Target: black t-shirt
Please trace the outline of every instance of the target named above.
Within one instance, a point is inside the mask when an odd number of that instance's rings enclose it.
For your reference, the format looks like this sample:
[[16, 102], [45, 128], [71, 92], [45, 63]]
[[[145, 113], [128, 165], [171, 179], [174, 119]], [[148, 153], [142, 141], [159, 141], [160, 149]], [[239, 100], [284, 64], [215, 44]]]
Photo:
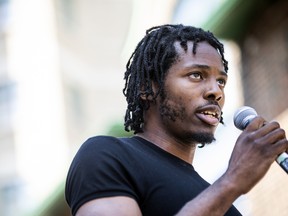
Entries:
[[[163, 150], [155, 145], [139, 137], [125, 138], [117, 138], [106, 136], [97, 136], [89, 139], [83, 144], [77, 153], [72, 163], [68, 173], [66, 184], [65, 194], [67, 202], [72, 210], [72, 214], [75, 215], [80, 206], [89, 201], [99, 198], [117, 196], [127, 196], [136, 200], [144, 216], [164, 216], [174, 215], [188, 202], [210, 185], [194, 170], [192, 165]], [[224, 216], [236, 216], [241, 215], [233, 205]]]

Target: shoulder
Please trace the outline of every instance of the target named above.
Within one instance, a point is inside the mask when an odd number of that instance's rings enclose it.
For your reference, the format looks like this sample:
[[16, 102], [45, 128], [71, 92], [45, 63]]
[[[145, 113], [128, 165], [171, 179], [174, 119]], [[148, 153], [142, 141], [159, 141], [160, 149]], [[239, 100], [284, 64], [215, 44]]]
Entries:
[[96, 145], [98, 146], [101, 145], [112, 145], [119, 144], [120, 140], [121, 139], [111, 136], [106, 136], [102, 135], [104, 136], [96, 136], [88, 138], [82, 145], [81, 148], [86, 147], [92, 147]]
[[67, 174], [65, 193], [66, 199], [72, 210], [74, 212], [83, 204], [94, 199], [115, 196], [128, 196], [136, 199], [137, 196], [127, 183], [131, 178], [127, 172], [130, 167], [126, 152], [127, 152], [127, 145], [122, 139], [109, 136], [96, 136], [88, 139], [83, 143], [73, 159]]
[[110, 136], [95, 136], [87, 139], [80, 147], [73, 160], [72, 165], [81, 164], [84, 166], [90, 167], [94, 164], [98, 164], [99, 162], [104, 163], [109, 163], [115, 161], [119, 162], [119, 158], [122, 158], [121, 161], [130, 154], [133, 155], [131, 147], [129, 147], [133, 145], [133, 140], [129, 138], [118, 138]]
[[80, 152], [85, 152], [85, 154], [90, 154], [88, 153], [94, 154], [102, 151], [109, 150], [113, 149], [114, 150], [125, 148], [125, 144], [122, 142], [120, 138], [118, 138], [110, 136], [93, 136], [95, 137], [91, 137], [88, 139], [81, 145], [77, 154], [82, 153]]

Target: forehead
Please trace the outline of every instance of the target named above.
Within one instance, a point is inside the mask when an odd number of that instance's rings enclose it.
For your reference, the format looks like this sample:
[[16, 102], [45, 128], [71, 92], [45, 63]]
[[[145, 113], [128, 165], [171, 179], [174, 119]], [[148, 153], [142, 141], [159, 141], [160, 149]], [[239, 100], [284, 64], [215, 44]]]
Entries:
[[185, 51], [182, 46], [181, 48], [180, 42], [175, 42], [174, 47], [175, 45], [176, 52], [178, 53], [179, 59], [177, 60], [184, 61], [182, 60], [192, 62], [195, 64], [205, 65], [218, 68], [219, 70], [224, 71], [224, 67], [223, 62], [221, 56], [216, 49], [206, 42], [201, 42], [197, 43], [196, 49], [196, 53], [194, 54], [192, 50], [193, 48], [194, 42], [190, 41], [188, 42], [187, 43], [187, 51]]

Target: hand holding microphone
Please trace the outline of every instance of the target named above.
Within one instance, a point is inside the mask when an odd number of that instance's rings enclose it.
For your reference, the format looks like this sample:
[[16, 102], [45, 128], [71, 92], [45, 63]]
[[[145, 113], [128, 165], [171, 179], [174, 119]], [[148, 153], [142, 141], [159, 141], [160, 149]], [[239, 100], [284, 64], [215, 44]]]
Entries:
[[[238, 129], [243, 130], [248, 126], [253, 119], [257, 116], [257, 112], [252, 108], [247, 106], [245, 106], [240, 108], [235, 112], [234, 117], [234, 124]], [[288, 175], [288, 155], [285, 151], [278, 156], [276, 160], [277, 162]]]

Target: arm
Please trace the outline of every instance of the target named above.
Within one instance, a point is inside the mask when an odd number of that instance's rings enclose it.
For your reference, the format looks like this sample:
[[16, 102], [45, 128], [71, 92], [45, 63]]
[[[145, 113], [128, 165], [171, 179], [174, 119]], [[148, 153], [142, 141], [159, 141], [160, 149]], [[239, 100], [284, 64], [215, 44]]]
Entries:
[[218, 216], [223, 215], [237, 198], [251, 190], [256, 183], [265, 175], [271, 165], [280, 153], [288, 150], [288, 142], [285, 135], [285, 131], [279, 127], [279, 124], [275, 122], [264, 124], [264, 119], [257, 117], [248, 126], [239, 137], [232, 153], [227, 170], [218, 180], [194, 199], [186, 204], [179, 212], [176, 216], [186, 216], [191, 215], [195, 216], [199, 215], [203, 216], [208, 215]]
[[122, 216], [140, 216], [142, 215], [137, 203], [134, 199], [128, 197], [120, 196], [116, 196], [118, 197], [113, 197], [96, 199], [86, 203], [80, 207], [81, 208], [77, 211], [76, 216], [96, 216], [94, 215], [103, 216], [109, 216], [113, 215]]

